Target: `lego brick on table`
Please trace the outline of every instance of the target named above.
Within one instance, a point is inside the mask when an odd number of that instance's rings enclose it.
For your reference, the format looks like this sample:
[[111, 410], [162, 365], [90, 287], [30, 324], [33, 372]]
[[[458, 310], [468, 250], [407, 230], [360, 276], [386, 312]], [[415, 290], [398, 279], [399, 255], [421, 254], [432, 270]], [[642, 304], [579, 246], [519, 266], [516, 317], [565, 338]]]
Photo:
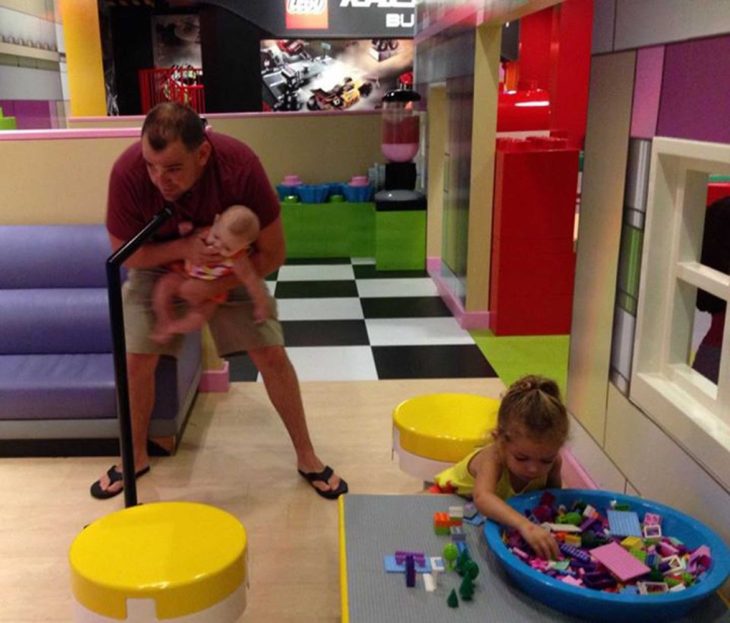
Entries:
[[[397, 562], [395, 555], [384, 556], [384, 568], [387, 573], [405, 573], [406, 569], [405, 559], [401, 562]], [[426, 573], [431, 571], [431, 566], [429, 557], [424, 559], [414, 559], [416, 573]]]

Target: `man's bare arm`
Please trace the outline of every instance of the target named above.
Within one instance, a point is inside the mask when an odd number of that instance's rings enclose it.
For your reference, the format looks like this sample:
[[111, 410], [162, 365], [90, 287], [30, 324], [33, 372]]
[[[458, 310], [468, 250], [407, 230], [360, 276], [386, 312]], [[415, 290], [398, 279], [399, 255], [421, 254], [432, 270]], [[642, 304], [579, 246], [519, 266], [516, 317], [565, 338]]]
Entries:
[[[191, 234], [185, 237], [165, 242], [153, 242], [145, 244], [132, 255], [125, 263], [126, 268], [142, 269], [159, 267], [180, 260], [187, 259], [196, 264], [202, 264], [220, 261], [222, 257], [205, 244], [203, 232]], [[110, 234], [111, 248], [115, 251], [125, 242]]]
[[257, 273], [260, 277], [264, 277], [277, 269], [284, 263], [286, 255], [285, 241], [281, 217], [278, 218], [261, 230], [257, 239], [254, 245], [254, 253], [249, 257]]

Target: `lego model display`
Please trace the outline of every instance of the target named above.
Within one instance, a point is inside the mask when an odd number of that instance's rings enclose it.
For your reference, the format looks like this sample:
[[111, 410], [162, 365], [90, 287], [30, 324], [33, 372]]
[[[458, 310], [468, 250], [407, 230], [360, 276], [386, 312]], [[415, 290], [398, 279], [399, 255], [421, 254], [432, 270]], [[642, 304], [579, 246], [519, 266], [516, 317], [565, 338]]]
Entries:
[[327, 111], [366, 110], [378, 108], [383, 95], [397, 85], [397, 77], [407, 71], [412, 71], [413, 57], [413, 44], [411, 40], [384, 39], [352, 40], [320, 40], [284, 39], [282, 40], [262, 40], [260, 51], [264, 111]]
[[332, 89], [328, 91], [318, 88], [312, 90], [312, 95], [307, 102], [307, 109], [314, 110], [347, 109], [354, 105], [363, 97], [367, 97], [372, 91], [373, 86], [371, 82], [359, 79], [355, 80], [347, 76], [343, 82], [337, 85]]

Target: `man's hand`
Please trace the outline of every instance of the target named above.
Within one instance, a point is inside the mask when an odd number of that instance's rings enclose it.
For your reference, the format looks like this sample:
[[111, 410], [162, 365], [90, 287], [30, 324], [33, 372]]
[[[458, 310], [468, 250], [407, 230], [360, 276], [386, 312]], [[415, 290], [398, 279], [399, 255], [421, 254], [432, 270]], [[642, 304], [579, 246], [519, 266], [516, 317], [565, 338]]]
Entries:
[[525, 540], [539, 557], [547, 560], [559, 558], [559, 549], [557, 543], [549, 530], [542, 527], [531, 522], [527, 522], [518, 529]]
[[197, 230], [185, 239], [187, 247], [185, 258], [195, 265], [201, 265], [220, 262], [225, 258], [212, 246], [207, 243], [209, 228], [203, 228]]

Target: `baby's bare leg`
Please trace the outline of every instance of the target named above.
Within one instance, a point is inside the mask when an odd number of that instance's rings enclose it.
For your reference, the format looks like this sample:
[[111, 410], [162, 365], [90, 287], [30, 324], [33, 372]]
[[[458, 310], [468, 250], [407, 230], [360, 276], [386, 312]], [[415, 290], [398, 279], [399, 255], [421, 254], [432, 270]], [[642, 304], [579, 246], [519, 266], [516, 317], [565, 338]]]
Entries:
[[180, 286], [186, 278], [185, 276], [176, 272], [169, 272], [162, 276], [156, 283], [153, 291], [152, 300], [153, 309], [155, 313], [156, 323], [151, 335], [152, 339], [158, 342], [163, 343], [167, 342], [173, 336], [168, 326], [176, 320], [175, 315], [174, 300], [179, 290]]
[[203, 328], [215, 311], [218, 306], [218, 302], [210, 300], [203, 303], [198, 306], [189, 308], [184, 316], [175, 318], [167, 325], [166, 329], [171, 334], [180, 334], [195, 331]]

